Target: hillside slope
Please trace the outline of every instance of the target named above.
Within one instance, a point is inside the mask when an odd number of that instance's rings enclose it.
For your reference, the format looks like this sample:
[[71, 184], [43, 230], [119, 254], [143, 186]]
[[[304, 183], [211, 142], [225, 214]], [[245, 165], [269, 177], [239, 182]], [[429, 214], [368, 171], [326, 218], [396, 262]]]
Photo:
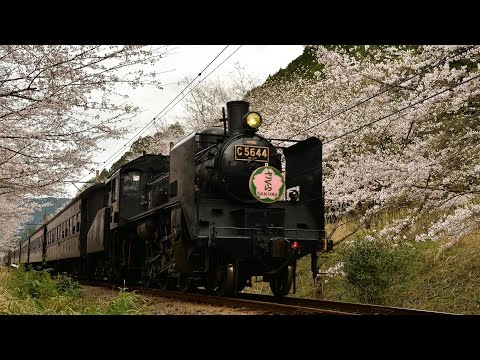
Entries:
[[67, 198], [51, 197], [45, 197], [45, 198], [30, 200], [33, 203], [39, 204], [43, 207], [38, 210], [31, 213], [31, 220], [27, 223], [22, 226], [19, 230], [19, 234], [24, 234], [26, 230], [27, 232], [31, 232], [38, 228], [42, 224], [44, 220], [44, 216], [49, 217], [53, 215], [71, 200]]

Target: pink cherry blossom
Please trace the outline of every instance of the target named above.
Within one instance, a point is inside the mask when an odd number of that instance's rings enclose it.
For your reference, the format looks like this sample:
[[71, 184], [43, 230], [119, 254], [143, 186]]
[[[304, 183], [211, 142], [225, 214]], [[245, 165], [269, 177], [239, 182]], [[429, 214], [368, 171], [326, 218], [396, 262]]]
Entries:
[[[464, 229], [471, 229], [479, 225], [475, 196], [480, 192], [480, 138], [479, 103], [480, 87], [479, 68], [480, 46], [456, 45], [448, 46], [428, 45], [422, 46], [317, 46], [311, 47], [323, 69], [312, 77], [305, 77], [302, 69], [286, 81], [279, 79], [248, 93], [251, 107], [261, 112], [265, 121], [260, 133], [269, 137], [303, 139], [314, 135], [323, 140], [324, 182], [327, 206], [339, 215], [348, 214], [354, 233], [380, 221], [382, 214], [391, 213], [397, 220], [383, 225], [383, 231], [376, 235], [398, 241], [407, 239], [434, 240], [445, 237], [458, 238]], [[278, 145], [289, 146], [289, 142], [279, 142]], [[444, 220], [441, 214], [452, 214]]]
[[166, 47], [130, 46], [68, 45], [2, 45], [0, 51], [0, 250], [11, 248], [18, 226], [26, 220], [25, 214], [31, 212], [31, 206], [26, 204], [28, 198], [61, 195], [64, 190], [64, 181], [78, 179], [80, 173], [87, 168], [93, 170], [92, 156], [98, 149], [99, 140], [120, 136], [126, 131], [125, 121], [131, 120], [140, 109], [127, 101], [129, 89], [147, 85], [159, 87], [161, 82], [154, 73], [147, 70], [170, 52]]

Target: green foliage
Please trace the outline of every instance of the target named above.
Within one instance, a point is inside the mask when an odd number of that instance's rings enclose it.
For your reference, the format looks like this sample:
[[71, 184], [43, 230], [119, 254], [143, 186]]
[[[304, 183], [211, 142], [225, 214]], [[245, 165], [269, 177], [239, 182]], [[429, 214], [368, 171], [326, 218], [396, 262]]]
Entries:
[[364, 238], [359, 238], [344, 249], [344, 266], [343, 270], [346, 274], [346, 281], [354, 288], [361, 302], [384, 304], [386, 299], [387, 291], [400, 281], [404, 279], [411, 264], [412, 256], [412, 249], [407, 245], [399, 245], [381, 241], [375, 241]]
[[137, 299], [137, 295], [132, 292], [127, 292], [125, 288], [121, 288], [120, 292], [116, 298], [111, 300], [108, 304], [106, 314], [113, 315], [117, 315], [134, 314], [138, 312]]
[[324, 66], [323, 64], [319, 64], [316, 58], [315, 50], [315, 46], [307, 46], [302, 54], [298, 57], [289, 63], [285, 69], [281, 69], [273, 75], [268, 77], [264, 85], [263, 86], [275, 81], [288, 81], [292, 80], [295, 76], [300, 75], [306, 79], [311, 79], [315, 78], [317, 72], [322, 70]]
[[81, 297], [82, 290], [80, 284], [72, 279], [71, 277], [64, 273], [65, 274], [59, 274], [56, 278], [56, 287], [58, 294], [64, 295], [68, 297], [75, 298]]
[[56, 295], [57, 294], [56, 283], [47, 271], [37, 271], [32, 269], [26, 270], [21, 266], [11, 272], [11, 276], [7, 277], [6, 287], [14, 296], [20, 299], [32, 298], [37, 299], [46, 299]]
[[422, 263], [418, 265], [418, 270], [415, 277], [412, 277], [412, 283], [405, 295], [404, 306], [439, 311], [469, 314], [480, 314], [480, 269], [478, 265], [480, 261], [480, 231], [477, 230], [464, 237], [453, 246], [443, 250], [440, 243], [427, 243], [415, 244], [416, 251], [424, 255]]
[[6, 281], [6, 287], [12, 295], [19, 299], [24, 300], [30, 298], [38, 300], [45, 300], [60, 295], [72, 298], [80, 297], [81, 291], [80, 285], [65, 274], [59, 275], [54, 279], [47, 270], [38, 271], [31, 268], [26, 270], [21, 266], [18, 268], [13, 270]]
[[60, 274], [53, 278], [47, 270], [38, 271], [30, 268], [26, 270], [22, 267], [11, 269], [7, 272], [1, 272], [0, 297], [0, 313], [13, 314], [99, 314], [112, 315], [137, 314], [140, 310], [141, 297], [133, 292], [128, 292], [123, 287], [117, 296], [106, 303], [94, 295], [87, 294], [78, 283], [65, 274]]
[[[281, 69], [273, 75], [268, 77], [266, 81], [262, 86], [268, 85], [276, 81], [291, 81], [297, 76], [306, 79], [315, 79], [318, 73], [322, 72], [324, 65], [319, 63], [316, 57], [316, 46], [306, 46], [302, 55], [291, 61], [285, 69]], [[362, 46], [356, 45], [327, 45], [326, 48], [333, 50], [345, 50], [359, 60], [367, 57], [371, 60], [375, 60], [375, 55], [379, 55], [384, 56], [384, 52], [385, 46], [381, 45]], [[412, 51], [417, 51], [418, 47], [417, 45], [397, 45], [398, 49], [409, 49]], [[379, 61], [385, 61], [381, 56]]]

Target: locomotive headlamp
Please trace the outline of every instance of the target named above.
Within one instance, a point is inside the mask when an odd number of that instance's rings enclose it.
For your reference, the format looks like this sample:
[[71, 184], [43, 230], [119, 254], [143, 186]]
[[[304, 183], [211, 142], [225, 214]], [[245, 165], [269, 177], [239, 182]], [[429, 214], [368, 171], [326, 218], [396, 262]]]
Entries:
[[262, 121], [261, 115], [255, 112], [251, 112], [247, 114], [246, 118], [246, 122], [250, 128], [256, 129], [261, 125]]

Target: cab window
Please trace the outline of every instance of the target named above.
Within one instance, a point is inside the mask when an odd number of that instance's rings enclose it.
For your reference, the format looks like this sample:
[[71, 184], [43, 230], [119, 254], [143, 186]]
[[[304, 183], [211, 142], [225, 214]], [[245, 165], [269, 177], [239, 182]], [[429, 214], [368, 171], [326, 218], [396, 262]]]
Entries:
[[125, 194], [137, 194], [140, 190], [140, 183], [141, 173], [138, 171], [128, 171], [130, 172], [126, 172], [123, 176], [122, 191]]

